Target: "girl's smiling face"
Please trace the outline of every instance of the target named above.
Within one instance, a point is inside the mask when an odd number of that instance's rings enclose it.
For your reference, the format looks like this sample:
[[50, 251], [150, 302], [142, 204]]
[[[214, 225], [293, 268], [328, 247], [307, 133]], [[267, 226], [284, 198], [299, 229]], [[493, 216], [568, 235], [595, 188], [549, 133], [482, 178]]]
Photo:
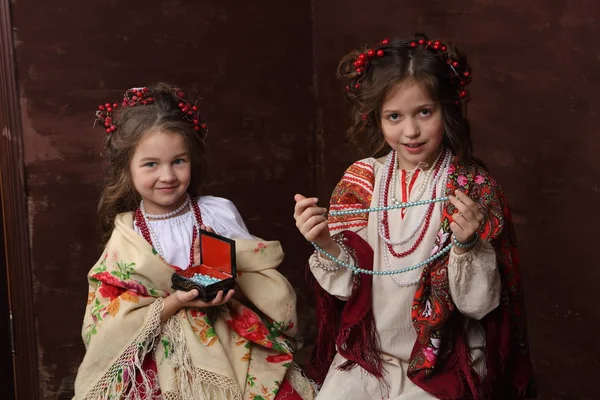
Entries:
[[151, 214], [163, 214], [174, 210], [186, 200], [186, 193], [191, 181], [191, 156], [186, 141], [181, 134], [160, 130], [145, 133], [143, 137], [136, 147], [130, 166], [133, 185], [142, 198], [147, 212]]
[[381, 126], [384, 138], [391, 148], [397, 151], [399, 165], [400, 169], [414, 169], [420, 161], [432, 165], [440, 150], [445, 131], [442, 116], [442, 111], [438, 102], [434, 101], [425, 89], [417, 82], [411, 81], [400, 82], [390, 93], [383, 102], [381, 110]]

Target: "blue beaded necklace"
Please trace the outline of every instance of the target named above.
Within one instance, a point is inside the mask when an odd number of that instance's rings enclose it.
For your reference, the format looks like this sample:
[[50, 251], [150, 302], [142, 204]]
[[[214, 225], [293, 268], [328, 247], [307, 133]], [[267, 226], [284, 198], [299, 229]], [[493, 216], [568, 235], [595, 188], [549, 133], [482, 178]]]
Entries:
[[416, 201], [417, 202], [407, 202], [386, 206], [382, 206], [370, 208], [362, 209], [354, 209], [350, 210], [334, 211], [329, 212], [329, 216], [353, 215], [367, 213], [385, 211], [402, 208], [406, 208], [423, 205], [427, 205], [432, 203], [448, 201], [448, 197], [442, 197], [433, 199]]
[[356, 274], [362, 273], [372, 275], [391, 275], [403, 273], [417, 269], [418, 269], [439, 258], [448, 252], [449, 252], [453, 245], [449, 244], [435, 254], [423, 261], [412, 266], [394, 270], [377, 271], [364, 269], [353, 266], [335, 257], [313, 242], [313, 245], [317, 251], [332, 261], [341, 266], [351, 270]]
[[[320, 254], [321, 254], [342, 267], [352, 270], [356, 274], [362, 273], [372, 275], [394, 275], [418, 269], [439, 258], [449, 252], [453, 245], [452, 242], [433, 255], [421, 262], [415, 265], [395, 270], [376, 271], [359, 268], [343, 261], [334, 256], [326, 251], [314, 242], [310, 242]], [[442, 197], [433, 199], [416, 201], [417, 202], [405, 202], [386, 206], [382, 206], [364, 209], [357, 209], [337, 211], [332, 211], [328, 214], [331, 216], [352, 215], [391, 210], [401, 208], [406, 208], [434, 203], [447, 201], [449, 197]]]

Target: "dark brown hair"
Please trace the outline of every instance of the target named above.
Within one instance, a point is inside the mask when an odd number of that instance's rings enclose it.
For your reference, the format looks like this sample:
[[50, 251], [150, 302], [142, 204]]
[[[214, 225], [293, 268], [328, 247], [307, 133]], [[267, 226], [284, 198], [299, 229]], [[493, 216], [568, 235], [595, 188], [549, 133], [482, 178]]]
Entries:
[[130, 167], [132, 157], [139, 142], [146, 133], [158, 130], [181, 134], [189, 147], [191, 161], [191, 181], [187, 192], [194, 198], [200, 195], [202, 181], [205, 174], [205, 162], [204, 158], [205, 146], [204, 135], [195, 130], [191, 122], [187, 120], [178, 105], [181, 100], [176, 94], [178, 89], [165, 83], [159, 83], [149, 87], [154, 101], [147, 105], [139, 104], [133, 107], [124, 107], [116, 111], [114, 118], [117, 127], [116, 131], [107, 136], [105, 148], [108, 165], [105, 179], [98, 208], [102, 235], [101, 245], [105, 246], [112, 232], [116, 215], [123, 212], [134, 211], [138, 206], [141, 199], [139, 194], [133, 186]]
[[[470, 71], [465, 55], [459, 48], [448, 43], [443, 43], [448, 49], [444, 52], [414, 44], [420, 40], [430, 41], [425, 35], [418, 34], [412, 39], [393, 39], [370, 49], [383, 51], [383, 56], [371, 56], [361, 74], [357, 73], [355, 63], [359, 56], [368, 50], [354, 50], [344, 57], [338, 66], [338, 77], [344, 83], [352, 108], [351, 113], [353, 124], [347, 131], [350, 141], [364, 146], [368, 155], [376, 157], [382, 156], [390, 150], [381, 132], [381, 108], [385, 100], [402, 81], [413, 80], [422, 85], [434, 101], [440, 103], [445, 131], [443, 143], [467, 162], [473, 160], [469, 123], [466, 117], [466, 99], [459, 96], [462, 89], [458, 75], [461, 71]], [[460, 67], [454, 69], [447, 63], [449, 59], [456, 61]]]

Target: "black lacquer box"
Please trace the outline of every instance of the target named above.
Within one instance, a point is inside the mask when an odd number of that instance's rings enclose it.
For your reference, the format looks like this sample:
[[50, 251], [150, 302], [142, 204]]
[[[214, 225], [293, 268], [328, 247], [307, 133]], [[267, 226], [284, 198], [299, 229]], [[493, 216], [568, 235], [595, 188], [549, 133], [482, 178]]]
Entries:
[[[200, 265], [194, 266], [185, 270], [172, 274], [172, 288], [177, 290], [188, 291], [197, 289], [199, 293], [199, 299], [206, 301], [210, 301], [215, 298], [219, 290], [223, 291], [224, 297], [230, 289], [234, 289], [236, 284], [236, 264], [235, 241], [216, 234], [211, 232], [200, 230], [200, 248], [201, 256]], [[195, 274], [199, 274], [211, 277], [220, 281], [205, 286], [191, 279]]]

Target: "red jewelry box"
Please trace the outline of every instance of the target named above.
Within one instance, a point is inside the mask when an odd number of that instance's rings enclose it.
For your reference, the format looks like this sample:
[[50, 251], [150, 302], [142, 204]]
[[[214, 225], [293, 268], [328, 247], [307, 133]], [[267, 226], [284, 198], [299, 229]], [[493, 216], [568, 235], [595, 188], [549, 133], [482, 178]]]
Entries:
[[[199, 293], [199, 299], [206, 301], [210, 301], [215, 298], [219, 290], [223, 291], [224, 297], [230, 289], [234, 289], [236, 284], [235, 278], [236, 274], [236, 262], [235, 241], [225, 237], [204, 230], [200, 230], [200, 264], [179, 272], [173, 274], [171, 280], [173, 289], [187, 291], [197, 289]], [[190, 279], [196, 274], [200, 274], [210, 276], [221, 280], [206, 286]]]

